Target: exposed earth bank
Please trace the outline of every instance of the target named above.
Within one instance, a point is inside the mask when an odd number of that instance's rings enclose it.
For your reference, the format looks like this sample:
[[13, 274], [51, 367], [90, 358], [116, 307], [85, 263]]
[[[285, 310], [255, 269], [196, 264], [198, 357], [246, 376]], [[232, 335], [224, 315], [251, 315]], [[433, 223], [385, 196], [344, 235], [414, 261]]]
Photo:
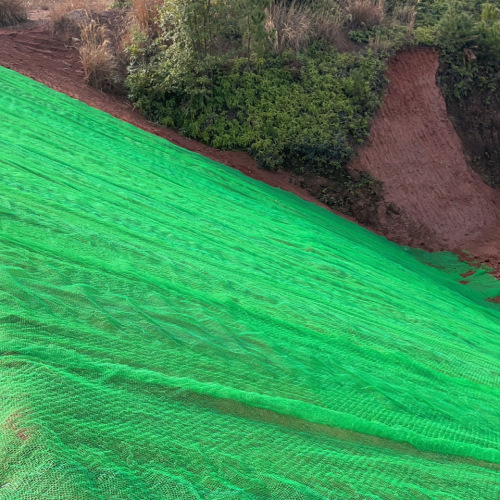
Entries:
[[383, 183], [384, 202], [378, 207], [378, 230], [388, 238], [402, 244], [434, 250], [469, 250], [482, 260], [487, 259], [497, 266], [500, 247], [500, 228], [499, 191], [486, 185], [477, 173], [467, 164], [461, 140], [448, 117], [445, 101], [436, 82], [436, 74], [439, 63], [438, 53], [432, 49], [420, 49], [415, 51], [400, 53], [389, 62], [387, 75], [389, 83], [384, 103], [375, 116], [370, 133], [370, 138], [360, 150], [359, 155], [352, 163], [352, 167], [366, 171]]
[[490, 90], [484, 90], [480, 93], [469, 95], [461, 101], [451, 97], [447, 101], [448, 114], [463, 143], [467, 156], [468, 163], [477, 171], [488, 185], [500, 189], [500, 94]]
[[[383, 105], [376, 115], [371, 130], [370, 139], [360, 150], [359, 157], [352, 162], [351, 167], [369, 173], [383, 184], [383, 199], [373, 211], [370, 228], [398, 243], [433, 250], [468, 251], [479, 260], [500, 270], [500, 191], [486, 185], [476, 173], [468, 166], [461, 141], [448, 117], [445, 102], [436, 83], [436, 72], [438, 68], [438, 53], [430, 49], [421, 49], [416, 51], [400, 53], [389, 64], [388, 73], [389, 85]], [[288, 172], [271, 172], [260, 169], [247, 153], [221, 151], [185, 138], [170, 129], [152, 125], [125, 99], [109, 95], [88, 86], [83, 80], [83, 70], [77, 50], [54, 38], [45, 26], [36, 25], [23, 29], [0, 29], [0, 65], [10, 68], [68, 95], [181, 146], [237, 169], [247, 175], [276, 187], [290, 191], [307, 200], [322, 205], [306, 188], [302, 178]]]

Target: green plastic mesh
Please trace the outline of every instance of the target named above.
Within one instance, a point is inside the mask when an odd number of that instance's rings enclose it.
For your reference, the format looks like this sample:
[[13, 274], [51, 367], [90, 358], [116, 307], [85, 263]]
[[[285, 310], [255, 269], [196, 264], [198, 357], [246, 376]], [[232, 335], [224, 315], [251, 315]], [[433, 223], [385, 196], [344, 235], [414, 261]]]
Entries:
[[[500, 499], [500, 310], [484, 299], [500, 295], [499, 284], [484, 272], [463, 285], [459, 274], [468, 268], [449, 254], [433, 256], [400, 247], [325, 210], [139, 130], [6, 69], [0, 67], [0, 499], [78, 499]], [[448, 263], [443, 271], [420, 261]]]

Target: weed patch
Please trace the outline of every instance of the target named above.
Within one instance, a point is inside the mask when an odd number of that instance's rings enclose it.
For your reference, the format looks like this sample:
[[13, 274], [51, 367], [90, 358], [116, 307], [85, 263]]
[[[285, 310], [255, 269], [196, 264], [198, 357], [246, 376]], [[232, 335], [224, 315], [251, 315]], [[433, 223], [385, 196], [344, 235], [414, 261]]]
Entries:
[[92, 20], [87, 26], [82, 29], [81, 36], [81, 43], [79, 50], [84, 69], [85, 79], [91, 85], [101, 90], [111, 90], [115, 87], [116, 81], [117, 64], [116, 59], [111, 49], [109, 37], [106, 28]]
[[0, 26], [8, 26], [15, 25], [27, 20], [27, 13], [25, 3], [21, 0], [0, 0]]

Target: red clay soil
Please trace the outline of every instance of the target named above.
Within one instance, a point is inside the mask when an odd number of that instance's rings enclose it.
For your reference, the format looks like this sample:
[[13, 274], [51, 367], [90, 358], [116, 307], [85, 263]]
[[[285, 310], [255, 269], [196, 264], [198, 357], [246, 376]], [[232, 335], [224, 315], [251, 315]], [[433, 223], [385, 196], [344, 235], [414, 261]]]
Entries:
[[[445, 104], [435, 80], [439, 54], [429, 48], [400, 54], [389, 63], [388, 77], [390, 82], [384, 104], [376, 116], [370, 134], [370, 139], [353, 163], [353, 167], [367, 171], [384, 183], [384, 200], [379, 209], [379, 224], [376, 230], [397, 243], [434, 250], [469, 250], [474, 258], [500, 269], [500, 197], [497, 191], [485, 185], [466, 163], [461, 143], [447, 116]], [[111, 96], [88, 86], [83, 80], [83, 70], [77, 50], [54, 38], [45, 26], [31, 24], [27, 29], [0, 29], [0, 65], [10, 68], [68, 95], [189, 150], [194, 151], [234, 168], [251, 177], [296, 194], [302, 198], [326, 207], [298, 185], [301, 179], [286, 172], [271, 172], [260, 169], [247, 153], [221, 151], [188, 139], [165, 127], [157, 127], [147, 121], [126, 99]]]
[[383, 105], [376, 114], [371, 128], [369, 141], [360, 149], [359, 156], [352, 163], [352, 167], [368, 172], [383, 183], [385, 206], [379, 206], [379, 232], [397, 243], [433, 250], [468, 251], [475, 257], [496, 268], [500, 263], [500, 191], [488, 187], [467, 164], [460, 139], [448, 118], [444, 99], [436, 82], [436, 72], [438, 68], [438, 52], [432, 49], [420, 49], [415, 51], [400, 53], [389, 62], [387, 77], [390, 81]]

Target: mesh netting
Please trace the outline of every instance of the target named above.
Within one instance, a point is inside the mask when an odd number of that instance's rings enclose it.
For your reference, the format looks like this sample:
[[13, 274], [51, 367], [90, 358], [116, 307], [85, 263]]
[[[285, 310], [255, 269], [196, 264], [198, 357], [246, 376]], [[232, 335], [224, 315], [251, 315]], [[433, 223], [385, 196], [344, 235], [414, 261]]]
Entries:
[[226, 167], [180, 148], [0, 67], [0, 320], [0, 499], [378, 499], [492, 499], [500, 497], [500, 310], [484, 299], [500, 294], [498, 283], [484, 273], [464, 286], [458, 275], [467, 267], [448, 254], [435, 257], [455, 266], [448, 272], [421, 263], [432, 259], [396, 245], [295, 196], [252, 180]]

